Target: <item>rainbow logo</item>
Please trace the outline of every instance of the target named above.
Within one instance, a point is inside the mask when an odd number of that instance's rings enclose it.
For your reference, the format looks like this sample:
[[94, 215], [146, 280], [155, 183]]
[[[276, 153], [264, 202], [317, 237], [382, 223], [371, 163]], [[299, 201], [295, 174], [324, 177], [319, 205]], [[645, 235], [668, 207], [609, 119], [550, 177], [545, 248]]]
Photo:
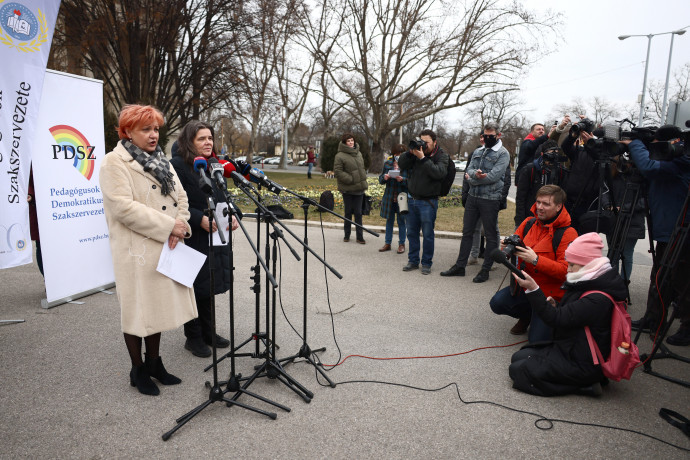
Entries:
[[69, 159], [74, 158], [73, 165], [87, 180], [90, 180], [93, 174], [95, 166], [95, 159], [92, 153], [94, 148], [90, 144], [83, 134], [75, 128], [68, 125], [56, 125], [49, 129], [56, 142], [54, 149], [59, 145], [65, 154], [65, 159]]

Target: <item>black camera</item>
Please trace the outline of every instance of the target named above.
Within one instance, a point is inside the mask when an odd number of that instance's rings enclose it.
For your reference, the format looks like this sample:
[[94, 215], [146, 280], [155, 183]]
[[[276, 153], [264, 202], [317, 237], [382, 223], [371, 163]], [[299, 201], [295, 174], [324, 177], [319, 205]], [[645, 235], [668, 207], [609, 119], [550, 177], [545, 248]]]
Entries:
[[418, 137], [409, 142], [408, 146], [410, 150], [417, 150], [424, 149], [427, 145], [425, 141]]
[[579, 122], [572, 125], [569, 131], [571, 137], [576, 137], [580, 135], [583, 131], [591, 134], [596, 124], [591, 120], [587, 118], [583, 118]]
[[521, 239], [517, 234], [514, 234], [505, 238], [503, 242], [504, 247], [502, 251], [505, 254], [506, 258], [510, 258], [515, 252], [518, 246], [524, 248], [526, 247], [524, 243]]

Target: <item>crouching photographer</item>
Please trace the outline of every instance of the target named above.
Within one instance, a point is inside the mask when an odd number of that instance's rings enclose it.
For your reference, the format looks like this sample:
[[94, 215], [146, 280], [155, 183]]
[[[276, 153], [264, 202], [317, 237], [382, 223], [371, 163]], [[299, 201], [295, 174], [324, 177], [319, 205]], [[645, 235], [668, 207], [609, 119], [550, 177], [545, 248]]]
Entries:
[[[508, 243], [514, 243], [509, 246], [503, 245], [502, 249], [509, 248], [518, 258], [518, 267], [526, 272], [536, 280], [546, 295], [559, 301], [563, 293], [561, 286], [566, 279], [567, 265], [564, 252], [568, 246], [577, 236], [577, 232], [570, 226], [571, 222], [570, 216], [564, 205], [566, 194], [561, 188], [555, 185], [545, 185], [537, 191], [535, 204], [530, 208], [533, 215], [522, 222]], [[500, 315], [507, 315], [519, 320], [509, 332], [516, 335], [525, 334], [529, 325], [529, 343], [551, 339], [551, 330], [533, 312], [527, 297], [522, 289], [507, 287], [498, 291], [489, 302], [493, 312]], [[515, 237], [524, 242], [524, 246], [517, 242]]]
[[[619, 301], [624, 299], [627, 293], [624, 281], [612, 268], [608, 259], [602, 256], [603, 242], [598, 234], [592, 232], [577, 237], [564, 252], [568, 267], [563, 298], [558, 304], [541, 289], [539, 284], [524, 270], [524, 279], [513, 277], [526, 292], [526, 296], [534, 312], [544, 323], [553, 328], [553, 342], [536, 346], [528, 345], [513, 355], [509, 369], [514, 388], [534, 395], [547, 396], [576, 393], [597, 396], [602, 392], [601, 383], [606, 381], [600, 365], [594, 364], [585, 329], [587, 325], [604, 359], [608, 359], [611, 346], [611, 322], [613, 303], [602, 292]], [[601, 291], [585, 295], [589, 291]]]
[[[687, 246], [671, 271], [667, 276], [674, 276], [669, 284], [674, 292], [658, 293], [657, 286], [663, 281], [657, 279], [659, 265], [669, 245], [670, 238], [687, 197], [690, 184], [690, 156], [688, 156], [688, 133], [683, 133], [675, 126], [667, 125], [659, 128], [654, 135], [654, 140], [645, 144], [641, 139], [619, 141], [627, 145], [632, 160], [648, 184], [648, 199], [651, 222], [652, 237], [656, 244], [655, 258], [650, 277], [651, 281], [649, 289], [645, 324], [641, 324], [643, 320], [633, 321], [634, 326], [651, 328], [652, 334], [656, 331], [660, 322], [664, 320], [664, 308], [661, 302], [661, 296], [667, 306], [672, 299], [677, 302], [681, 328], [675, 334], [667, 337], [667, 342], [672, 345], [683, 346], [690, 345], [690, 297], [687, 289], [683, 289], [690, 278], [690, 263]], [[686, 136], [684, 150], [678, 141], [682, 134]]]

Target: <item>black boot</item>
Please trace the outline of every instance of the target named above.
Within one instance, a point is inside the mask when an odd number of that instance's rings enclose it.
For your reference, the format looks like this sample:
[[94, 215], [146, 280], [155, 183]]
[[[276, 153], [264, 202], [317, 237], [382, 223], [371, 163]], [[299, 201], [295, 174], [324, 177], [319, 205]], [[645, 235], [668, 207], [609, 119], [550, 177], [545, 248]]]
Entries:
[[210, 348], [204, 343], [201, 337], [197, 337], [193, 338], [188, 338], [185, 343], [184, 347], [188, 350], [195, 356], [205, 358], [211, 356], [212, 352]]
[[152, 381], [146, 364], [143, 364], [139, 366], [133, 366], [130, 372], [130, 382], [131, 386], [136, 386], [140, 393], [148, 395], [159, 395], [160, 391], [156, 384]]
[[312, 177], [312, 176], [311, 172], [308, 172], [308, 179], [311, 179]]
[[163, 364], [160, 356], [154, 359], [150, 359], [148, 355], [146, 355], [145, 365], [147, 366], [148, 370], [150, 376], [157, 379], [158, 381], [164, 385], [175, 385], [181, 383], [181, 379], [167, 372]]

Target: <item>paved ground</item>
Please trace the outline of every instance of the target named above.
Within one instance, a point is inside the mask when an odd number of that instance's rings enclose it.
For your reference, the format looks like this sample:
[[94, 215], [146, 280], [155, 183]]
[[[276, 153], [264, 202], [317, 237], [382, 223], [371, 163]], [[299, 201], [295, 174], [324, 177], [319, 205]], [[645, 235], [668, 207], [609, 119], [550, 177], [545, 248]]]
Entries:
[[[641, 432], [688, 449], [690, 439], [658, 417], [659, 408], [667, 407], [690, 416], [690, 390], [638, 371], [630, 381], [610, 384], [600, 399], [577, 396], [538, 398], [513, 390], [506, 370], [520, 339], [507, 333], [514, 321], [491, 314], [487, 300], [500, 286], [505, 269], [493, 270], [490, 281], [480, 285], [470, 282], [478, 267], [470, 267], [466, 278], [441, 278], [438, 273], [452, 265], [460, 243], [454, 238], [439, 238], [431, 276], [401, 272], [407, 256], [377, 252], [383, 239], [367, 235], [367, 245], [342, 242], [342, 230], [309, 227], [309, 243], [326, 258], [344, 277], [340, 281], [329, 273], [326, 284], [323, 268], [312, 255], [308, 263], [308, 339], [312, 347], [328, 347], [320, 356], [326, 364], [335, 364], [339, 358], [354, 354], [380, 358], [415, 357], [419, 359], [377, 360], [351, 357], [328, 374], [339, 385], [335, 388], [321, 386], [310, 364], [291, 363], [285, 370], [315, 394], [309, 405], [278, 381], [260, 378], [249, 389], [291, 408], [290, 414], [278, 409], [276, 421], [238, 407], [214, 403], [164, 443], [160, 436], [174, 426], [175, 419], [209, 398], [203, 383], [213, 376], [201, 371], [211, 360], [195, 358], [183, 349], [184, 336], [181, 329], [164, 333], [160, 349], [168, 369], [184, 379], [181, 385], [163, 388], [159, 397], [142, 396], [128, 384], [129, 362], [120, 331], [117, 297], [101, 293], [82, 299], [85, 304], [66, 304], [46, 311], [39, 306], [45, 290], [35, 264], [0, 271], [0, 319], [24, 318], [26, 322], [0, 326], [2, 354], [0, 405], [0, 458], [545, 458], [688, 458], [688, 453], [639, 434], [588, 426], [558, 423], [549, 431], [534, 427], [538, 416], [509, 410], [500, 405], [550, 418], [621, 427]], [[254, 258], [241, 234], [235, 240], [237, 338], [244, 341], [253, 331], [255, 305], [249, 278]], [[302, 267], [283, 246], [280, 273], [282, 306], [288, 319], [302, 332]], [[632, 316], [642, 314], [649, 270], [648, 261], [637, 253], [632, 288]], [[297, 351], [301, 343], [278, 306], [277, 331], [280, 358]], [[670, 360], [654, 363], [654, 368], [690, 380], [690, 366]], [[216, 296], [220, 333], [228, 335], [228, 296]], [[237, 358], [237, 371], [249, 375], [258, 359]], [[239, 400], [267, 410], [272, 407], [244, 395]], [[223, 379], [229, 371], [228, 359], [218, 366]], [[644, 352], [650, 350], [649, 338], [642, 337], [639, 344]], [[414, 390], [408, 386], [444, 390], [434, 392]], [[303, 228], [294, 225], [291, 229], [303, 236]], [[340, 351], [334, 344], [332, 324]]]

